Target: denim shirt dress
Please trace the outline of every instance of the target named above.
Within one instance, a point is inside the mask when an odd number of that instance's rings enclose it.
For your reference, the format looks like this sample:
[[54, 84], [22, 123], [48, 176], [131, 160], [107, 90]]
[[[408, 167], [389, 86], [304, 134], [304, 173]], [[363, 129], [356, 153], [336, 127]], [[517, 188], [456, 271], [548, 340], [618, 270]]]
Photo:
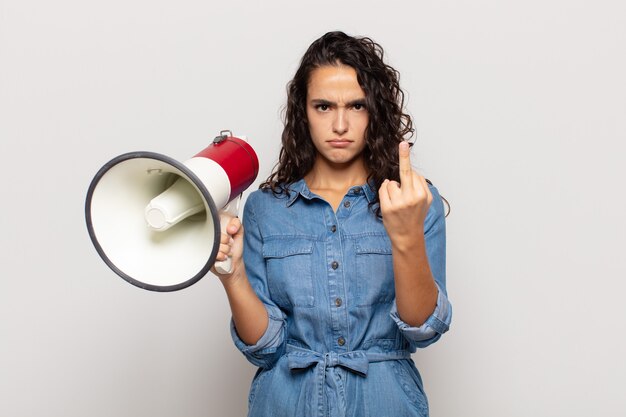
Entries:
[[231, 321], [231, 333], [236, 346], [258, 370], [253, 380], [249, 396], [249, 417], [319, 417], [342, 416], [375, 417], [428, 416], [428, 405], [420, 376], [411, 358], [412, 353], [435, 342], [448, 330], [452, 313], [445, 288], [445, 224], [442, 200], [434, 186], [430, 188], [433, 200], [426, 218], [424, 230], [429, 264], [439, 290], [436, 309], [421, 327], [412, 327], [399, 318], [396, 307], [391, 243], [382, 222], [367, 205], [376, 195], [368, 185], [350, 188], [335, 212], [329, 203], [309, 190], [303, 179], [290, 186], [290, 195], [274, 196], [271, 191], [257, 190], [248, 197], [244, 210], [244, 261], [250, 283], [267, 309], [269, 323], [265, 332], [255, 345], [247, 345], [239, 337]]

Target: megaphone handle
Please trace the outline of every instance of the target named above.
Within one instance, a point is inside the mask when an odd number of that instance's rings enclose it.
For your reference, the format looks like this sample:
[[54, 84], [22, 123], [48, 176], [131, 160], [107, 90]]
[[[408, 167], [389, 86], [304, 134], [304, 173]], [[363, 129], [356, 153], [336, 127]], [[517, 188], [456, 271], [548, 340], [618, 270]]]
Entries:
[[[231, 219], [238, 216], [239, 205], [241, 198], [241, 193], [238, 197], [225, 206], [223, 210], [220, 213], [220, 229], [224, 234], [226, 231], [226, 229]], [[233, 269], [232, 264], [232, 259], [229, 255], [226, 260], [216, 262], [215, 267], [216, 271], [221, 274], [228, 274], [232, 273]]]

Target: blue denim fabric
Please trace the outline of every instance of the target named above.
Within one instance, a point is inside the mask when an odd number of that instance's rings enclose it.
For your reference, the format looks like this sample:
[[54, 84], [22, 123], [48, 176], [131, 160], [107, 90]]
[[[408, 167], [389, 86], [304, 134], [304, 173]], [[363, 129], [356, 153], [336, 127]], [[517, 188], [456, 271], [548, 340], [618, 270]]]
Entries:
[[243, 217], [245, 232], [244, 261], [250, 282], [267, 309], [270, 322], [265, 333], [254, 346], [243, 344], [231, 322], [231, 331], [235, 344], [250, 361], [259, 367], [253, 381], [249, 397], [249, 417], [356, 416], [360, 417], [407, 416], [428, 416], [428, 405], [421, 378], [409, 354], [438, 340], [449, 327], [452, 311], [446, 295], [445, 276], [445, 225], [442, 201], [435, 187], [430, 187], [434, 198], [425, 221], [425, 238], [430, 266], [439, 290], [436, 310], [421, 327], [412, 327], [402, 321], [397, 314], [390, 241], [381, 220], [374, 215], [367, 204], [374, 198], [374, 191], [367, 185], [351, 188], [335, 213], [330, 204], [309, 190], [302, 180], [290, 186], [290, 196], [275, 197], [271, 192], [258, 190], [252, 193], [247, 200]]

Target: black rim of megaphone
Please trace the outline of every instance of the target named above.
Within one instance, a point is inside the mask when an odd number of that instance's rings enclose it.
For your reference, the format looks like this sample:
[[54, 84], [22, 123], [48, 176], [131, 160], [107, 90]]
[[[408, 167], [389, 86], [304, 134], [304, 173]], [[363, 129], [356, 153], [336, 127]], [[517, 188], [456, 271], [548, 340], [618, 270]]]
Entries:
[[[180, 290], [189, 287], [198, 281], [207, 274], [215, 262], [219, 247], [220, 237], [220, 221], [217, 208], [209, 192], [202, 182], [190, 169], [180, 162], [168, 156], [152, 152], [142, 151], [140, 152], [131, 152], [120, 155], [114, 158], [103, 166], [96, 174], [89, 187], [86, 200], [85, 213], [88, 231], [91, 239], [99, 255], [111, 270], [128, 282], [140, 288], [147, 290], [161, 292], [168, 292]], [[164, 286], [152, 285], [137, 280], [120, 270], [108, 257], [99, 243], [92, 225], [91, 204], [93, 194], [101, 178], [114, 166], [124, 161], [137, 158], [152, 159], [158, 160], [171, 165], [185, 174], [198, 189], [207, 203], [209, 207], [207, 214], [212, 217], [215, 230], [214, 233], [215, 238], [213, 247], [207, 262], [201, 270], [195, 275], [189, 279], [179, 284]]]

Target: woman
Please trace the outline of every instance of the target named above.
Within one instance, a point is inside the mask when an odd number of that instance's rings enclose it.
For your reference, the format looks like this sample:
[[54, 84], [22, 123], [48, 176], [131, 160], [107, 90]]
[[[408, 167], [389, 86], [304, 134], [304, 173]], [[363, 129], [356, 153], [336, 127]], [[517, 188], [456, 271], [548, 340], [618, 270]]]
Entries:
[[282, 146], [277, 167], [260, 189], [248, 196], [242, 224], [235, 218], [222, 236], [218, 261], [231, 254], [234, 266], [232, 274], [219, 276], [228, 296], [233, 316], [232, 334], [236, 345], [259, 369], [252, 384], [249, 400], [249, 416], [427, 416], [428, 407], [421, 380], [409, 354], [434, 342], [448, 329], [452, 313], [445, 290], [445, 227], [442, 201], [436, 189], [411, 168], [407, 135], [411, 133], [411, 118], [403, 112], [403, 94], [399, 87], [397, 71], [383, 62], [383, 49], [368, 38], [357, 38], [333, 31], [316, 40], [307, 50], [293, 80], [289, 83]]

